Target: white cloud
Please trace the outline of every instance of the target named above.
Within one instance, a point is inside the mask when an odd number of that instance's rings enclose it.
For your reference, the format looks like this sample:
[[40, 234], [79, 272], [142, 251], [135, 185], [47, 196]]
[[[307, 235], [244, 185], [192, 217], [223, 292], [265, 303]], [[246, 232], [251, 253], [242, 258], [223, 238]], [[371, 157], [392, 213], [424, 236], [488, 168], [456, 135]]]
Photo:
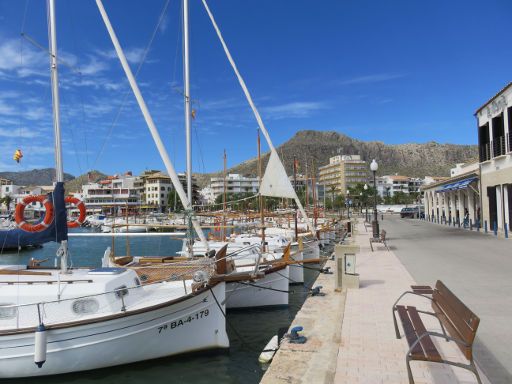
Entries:
[[80, 68], [80, 72], [84, 75], [94, 75], [104, 71], [108, 70], [109, 68], [108, 64], [104, 61], [100, 61], [97, 57], [91, 56], [89, 56], [89, 62], [86, 64], [81, 66]]
[[407, 75], [403, 74], [384, 73], [380, 74], [375, 74], [356, 77], [339, 81], [338, 84], [341, 85], [366, 84], [368, 84], [393, 80], [405, 77]]
[[294, 102], [268, 107], [263, 109], [265, 113], [269, 118], [273, 119], [296, 118], [302, 118], [307, 117], [313, 114], [314, 112], [328, 108], [326, 104], [321, 102], [304, 102]]
[[39, 132], [33, 130], [29, 130], [25, 128], [19, 129], [8, 129], [0, 128], [0, 137], [7, 137], [14, 138], [12, 137], [25, 138], [32, 138], [36, 137], [40, 135]]
[[[132, 47], [130, 48], [126, 48], [123, 50], [127, 60], [132, 64], [139, 64], [144, 54], [144, 49], [139, 47]], [[108, 50], [98, 50], [97, 53], [101, 56], [108, 59], [114, 60], [118, 60], [118, 56], [114, 49]], [[146, 64], [150, 61], [146, 60]]]

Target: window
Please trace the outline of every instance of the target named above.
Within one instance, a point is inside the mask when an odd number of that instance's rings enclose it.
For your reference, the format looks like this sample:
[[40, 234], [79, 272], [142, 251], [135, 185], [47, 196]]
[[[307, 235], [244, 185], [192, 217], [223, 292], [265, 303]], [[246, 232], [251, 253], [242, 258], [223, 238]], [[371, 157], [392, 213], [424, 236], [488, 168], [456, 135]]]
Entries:
[[89, 314], [96, 313], [99, 309], [99, 304], [97, 300], [93, 298], [88, 298], [84, 299], [79, 299], [73, 302], [72, 307], [72, 311], [76, 314]]
[[505, 146], [504, 125], [504, 118], [503, 113], [492, 119], [493, 145], [492, 143], [494, 157], [500, 156], [505, 154], [506, 150]]
[[17, 314], [17, 307], [13, 306], [16, 304], [8, 303], [0, 303], [0, 320], [5, 320], [15, 318]]

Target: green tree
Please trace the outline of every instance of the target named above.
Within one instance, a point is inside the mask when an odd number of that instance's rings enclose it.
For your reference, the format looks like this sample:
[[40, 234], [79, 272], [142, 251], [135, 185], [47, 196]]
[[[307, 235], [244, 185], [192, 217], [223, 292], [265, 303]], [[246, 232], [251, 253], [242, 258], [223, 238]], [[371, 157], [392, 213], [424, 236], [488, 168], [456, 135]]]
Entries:
[[2, 203], [6, 206], [8, 211], [10, 210], [10, 208], [12, 201], [12, 197], [10, 195], [6, 195], [2, 200]]
[[184, 208], [180, 199], [175, 189], [173, 189], [169, 192], [168, 197], [168, 206], [170, 211], [173, 212], [179, 212], [184, 210]]

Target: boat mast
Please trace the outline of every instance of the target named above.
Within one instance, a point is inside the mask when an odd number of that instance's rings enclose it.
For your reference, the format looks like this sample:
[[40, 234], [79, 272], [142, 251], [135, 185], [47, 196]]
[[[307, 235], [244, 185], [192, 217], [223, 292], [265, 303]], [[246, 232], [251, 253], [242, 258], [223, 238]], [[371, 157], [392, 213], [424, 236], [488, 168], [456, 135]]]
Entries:
[[[183, 67], [184, 89], [184, 106], [185, 122], [186, 144], [186, 172], [187, 194], [188, 199], [192, 206], [192, 159], [191, 136], [191, 126], [190, 95], [189, 59], [189, 29], [188, 25], [189, 21], [188, 14], [188, 0], [183, 0]], [[189, 236], [187, 239], [187, 248], [188, 256], [192, 258], [193, 252], [193, 239], [192, 230], [188, 231]]]
[[[263, 135], [266, 140], [271, 152], [279, 159], [279, 156], [272, 142], [260, 115], [255, 105], [244, 81], [235, 63], [223, 38], [219, 28], [205, 0], [201, 0], [216, 32], [228, 60], [236, 76], [250, 106], [260, 129]], [[306, 212], [295, 192], [294, 198], [299, 210], [302, 214], [307, 225], [310, 230], [313, 231], [312, 224], [309, 220]], [[281, 162], [281, 167], [283, 167]]]
[[[262, 248], [262, 252], [265, 252], [265, 228], [264, 205], [264, 197], [260, 192], [259, 197], [260, 212], [261, 228]], [[262, 176], [263, 178], [262, 166], [261, 151], [260, 130], [258, 129], [257, 141], [258, 159], [258, 167], [259, 183], [259, 187], [261, 190]]]
[[[54, 130], [55, 163], [56, 173], [56, 182], [64, 182], [64, 177], [62, 157], [61, 135], [60, 124], [60, 106], [58, 82], [57, 49], [56, 24], [55, 11], [55, 0], [48, 0], [49, 34], [51, 79], [52, 93], [52, 103]], [[62, 240], [59, 252], [61, 259], [61, 273], [68, 273], [68, 263], [67, 240]]]
[[[179, 179], [174, 167], [164, 146], [158, 131], [149, 111], [131, 70], [124, 53], [103, 5], [102, 0], [95, 0], [98, 8], [113, 44], [131, 88], [143, 115], [146, 123], [172, 182], [186, 210], [192, 211], [192, 203], [188, 198]], [[196, 232], [205, 246], [209, 251], [209, 244], [197, 220], [192, 218], [192, 223]]]
[[[298, 240], [298, 209], [297, 204], [294, 204], [295, 208], [294, 209], [294, 220], [295, 238], [296, 243]], [[297, 185], [297, 160], [295, 156], [294, 155], [293, 166], [294, 187], [295, 192], [296, 191]]]
[[226, 207], [227, 199], [227, 183], [226, 176], [227, 160], [226, 151], [224, 148], [223, 163], [223, 222], [222, 227], [223, 225], [222, 232], [221, 230], [222, 237], [221, 241], [225, 241], [226, 237], [226, 211], [227, 205]]
[[318, 214], [317, 209], [317, 199], [316, 178], [316, 173], [315, 160], [313, 157], [312, 164], [312, 183], [313, 203], [313, 218], [314, 224], [313, 224], [316, 231], [317, 225], [317, 218]]
[[192, 163], [191, 140], [191, 121], [190, 98], [190, 88], [189, 65], [189, 29], [188, 25], [189, 21], [188, 16], [188, 0], [183, 0], [183, 63], [184, 85], [184, 104], [186, 139], [186, 162], [187, 184], [187, 196], [190, 202], [192, 202]]

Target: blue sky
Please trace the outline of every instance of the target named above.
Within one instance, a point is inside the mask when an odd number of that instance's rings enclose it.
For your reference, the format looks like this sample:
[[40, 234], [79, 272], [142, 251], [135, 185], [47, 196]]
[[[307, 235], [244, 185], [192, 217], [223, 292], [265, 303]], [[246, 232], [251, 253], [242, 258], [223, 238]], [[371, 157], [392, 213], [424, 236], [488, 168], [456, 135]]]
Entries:
[[[276, 145], [283, 143], [301, 129], [334, 130], [362, 140], [378, 140], [389, 144], [433, 141], [466, 144], [477, 143], [474, 111], [511, 80], [510, 71], [512, 51], [507, 45], [512, 2], [505, 0], [476, 1], [286, 0], [209, 0], [209, 4]], [[77, 175], [92, 169], [113, 173], [164, 168], [116, 57], [94, 1], [57, 0], [57, 29], [60, 60], [61, 108], [65, 171]], [[47, 47], [46, 3], [42, 0], [0, 0], [0, 171], [18, 171], [54, 165], [48, 58], [44, 50], [36, 45]], [[196, 118], [193, 122], [193, 166], [197, 173], [222, 169], [222, 151], [227, 150], [229, 167], [256, 155], [256, 124], [200, 1], [191, 0], [191, 91]], [[182, 171], [185, 165], [182, 88], [180, 0], [170, 0], [165, 17], [151, 45], [138, 77], [140, 87], [177, 170]], [[139, 64], [167, 0], [104, 0], [105, 6], [134, 72]], [[15, 148], [21, 148], [25, 156], [19, 165], [11, 159]], [[24, 32], [32, 41], [19, 36]]]

